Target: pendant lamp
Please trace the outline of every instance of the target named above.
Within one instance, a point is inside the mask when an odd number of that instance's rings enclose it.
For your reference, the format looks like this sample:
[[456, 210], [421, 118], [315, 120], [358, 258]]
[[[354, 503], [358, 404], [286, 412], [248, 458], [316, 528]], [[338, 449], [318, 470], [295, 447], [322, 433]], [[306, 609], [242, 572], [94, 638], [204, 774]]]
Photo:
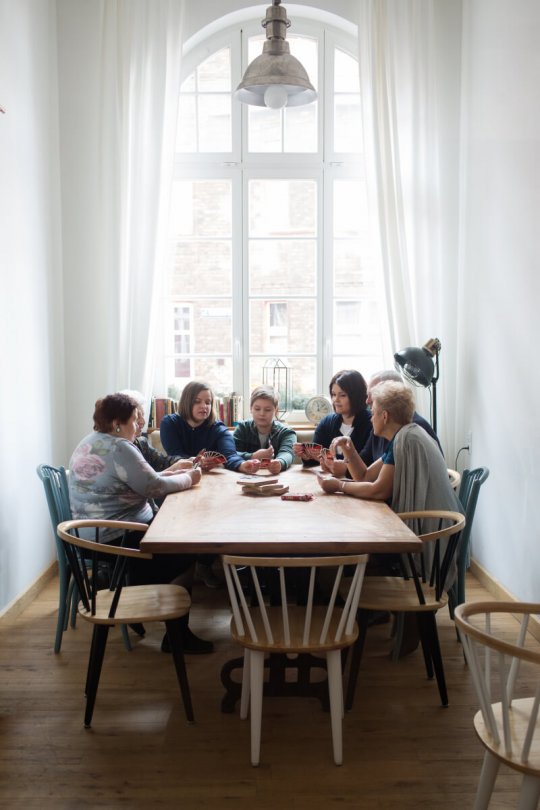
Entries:
[[247, 104], [278, 109], [287, 106], [299, 106], [308, 104], [317, 98], [317, 94], [309, 79], [307, 72], [298, 59], [291, 55], [289, 45], [286, 39], [286, 30], [290, 25], [285, 8], [280, 5], [281, 0], [273, 0], [273, 4], [266, 9], [266, 17], [261, 23], [266, 32], [266, 40], [263, 47], [263, 53], [249, 64], [240, 83], [237, 88], [234, 95], [236, 99]]
[[437, 432], [436, 384], [439, 377], [439, 353], [442, 345], [437, 337], [426, 342], [423, 347], [407, 347], [394, 354], [395, 366], [404, 378], [416, 385], [432, 389], [432, 416], [431, 421], [433, 429]]

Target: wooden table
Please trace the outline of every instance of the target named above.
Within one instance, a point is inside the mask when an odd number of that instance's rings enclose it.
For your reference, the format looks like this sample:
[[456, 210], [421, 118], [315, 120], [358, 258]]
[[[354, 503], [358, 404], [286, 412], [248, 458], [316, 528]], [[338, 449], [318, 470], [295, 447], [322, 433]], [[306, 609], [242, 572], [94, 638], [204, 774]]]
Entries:
[[319, 554], [413, 552], [421, 550], [421, 542], [387, 505], [381, 502], [365, 501], [342, 495], [328, 495], [321, 490], [313, 468], [303, 470], [298, 464], [279, 476], [279, 483], [289, 484], [289, 493], [308, 492], [314, 495], [312, 502], [282, 501], [279, 496], [267, 497], [245, 495], [237, 481], [240, 475], [221, 469], [204, 474], [201, 484], [187, 491], [168, 495], [140, 544], [140, 550], [155, 553], [218, 554], [223, 553], [278, 554]]
[[[266, 497], [245, 495], [237, 481], [240, 475], [221, 469], [204, 474], [201, 484], [187, 491], [168, 495], [140, 544], [140, 550], [156, 553], [217, 554], [224, 553], [274, 555], [289, 555], [416, 552], [421, 550], [422, 543], [385, 503], [366, 501], [342, 495], [328, 495], [321, 490], [314, 470], [295, 465], [279, 477], [279, 482], [289, 484], [289, 493], [308, 492], [315, 496], [311, 501], [282, 501], [279, 496]], [[325, 668], [325, 660], [302, 654], [295, 659], [275, 655], [269, 658], [270, 677], [265, 686], [265, 694], [300, 694], [318, 697], [326, 708], [328, 695], [326, 681], [310, 681], [311, 668]], [[231, 673], [243, 666], [243, 658], [238, 658], [225, 664], [220, 675], [226, 692], [222, 702], [222, 711], [232, 712], [240, 694], [241, 684], [231, 678]], [[299, 671], [296, 681], [287, 680], [286, 670], [293, 667]]]

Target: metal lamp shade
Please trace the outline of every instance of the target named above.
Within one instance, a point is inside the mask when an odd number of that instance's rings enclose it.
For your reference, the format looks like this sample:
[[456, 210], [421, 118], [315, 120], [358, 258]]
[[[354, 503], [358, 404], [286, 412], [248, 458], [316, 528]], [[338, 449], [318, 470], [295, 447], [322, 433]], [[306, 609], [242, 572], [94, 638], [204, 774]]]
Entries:
[[394, 358], [396, 365], [404, 376], [413, 383], [425, 387], [429, 387], [433, 379], [435, 369], [432, 356], [426, 349], [417, 347], [408, 347], [394, 354]]
[[[266, 9], [266, 18], [261, 23], [267, 34], [262, 54], [254, 59], [248, 66], [243, 77], [234, 94], [235, 98], [241, 102], [257, 106], [283, 107], [309, 104], [317, 98], [317, 94], [309, 79], [307, 72], [298, 59], [291, 55], [289, 45], [286, 39], [286, 31], [290, 24], [284, 7], [280, 6], [281, 0], [273, 0], [273, 4]], [[280, 88], [281, 93], [274, 93], [274, 99], [265, 98], [266, 91], [272, 87]]]
[[265, 42], [263, 49], [263, 53], [252, 61], [246, 70], [244, 76], [235, 93], [235, 97], [242, 102], [258, 106], [266, 106], [264, 96], [267, 89], [272, 85], [280, 85], [287, 91], [287, 101], [286, 106], [298, 106], [310, 103], [317, 98], [317, 94], [309, 80], [308, 74], [298, 59], [290, 54], [288, 43], [282, 41], [277, 43], [281, 46], [276, 54], [266, 47], [275, 43]]

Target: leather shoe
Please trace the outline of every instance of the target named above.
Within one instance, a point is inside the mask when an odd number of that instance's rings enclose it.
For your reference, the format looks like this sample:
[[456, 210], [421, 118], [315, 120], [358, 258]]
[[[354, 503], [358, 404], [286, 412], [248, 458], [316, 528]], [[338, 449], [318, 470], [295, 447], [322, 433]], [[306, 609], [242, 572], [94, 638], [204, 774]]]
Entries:
[[134, 632], [141, 637], [145, 637], [145, 629], [143, 624], [141, 623], [131, 623], [133, 624], [129, 624], [129, 628]]

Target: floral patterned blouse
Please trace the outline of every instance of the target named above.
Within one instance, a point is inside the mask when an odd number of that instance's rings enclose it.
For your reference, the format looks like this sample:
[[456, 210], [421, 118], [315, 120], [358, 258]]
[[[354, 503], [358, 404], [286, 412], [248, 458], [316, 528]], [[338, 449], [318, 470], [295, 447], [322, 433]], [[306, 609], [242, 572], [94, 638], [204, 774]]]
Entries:
[[[69, 464], [69, 489], [72, 512], [75, 519], [97, 519], [130, 521], [149, 523], [154, 515], [148, 499], [165, 496], [169, 493], [188, 489], [192, 484], [191, 477], [184, 473], [164, 477], [151, 468], [136, 446], [130, 441], [105, 433], [93, 432], [84, 438], [74, 451]], [[112, 540], [118, 532], [103, 534], [104, 539]]]

